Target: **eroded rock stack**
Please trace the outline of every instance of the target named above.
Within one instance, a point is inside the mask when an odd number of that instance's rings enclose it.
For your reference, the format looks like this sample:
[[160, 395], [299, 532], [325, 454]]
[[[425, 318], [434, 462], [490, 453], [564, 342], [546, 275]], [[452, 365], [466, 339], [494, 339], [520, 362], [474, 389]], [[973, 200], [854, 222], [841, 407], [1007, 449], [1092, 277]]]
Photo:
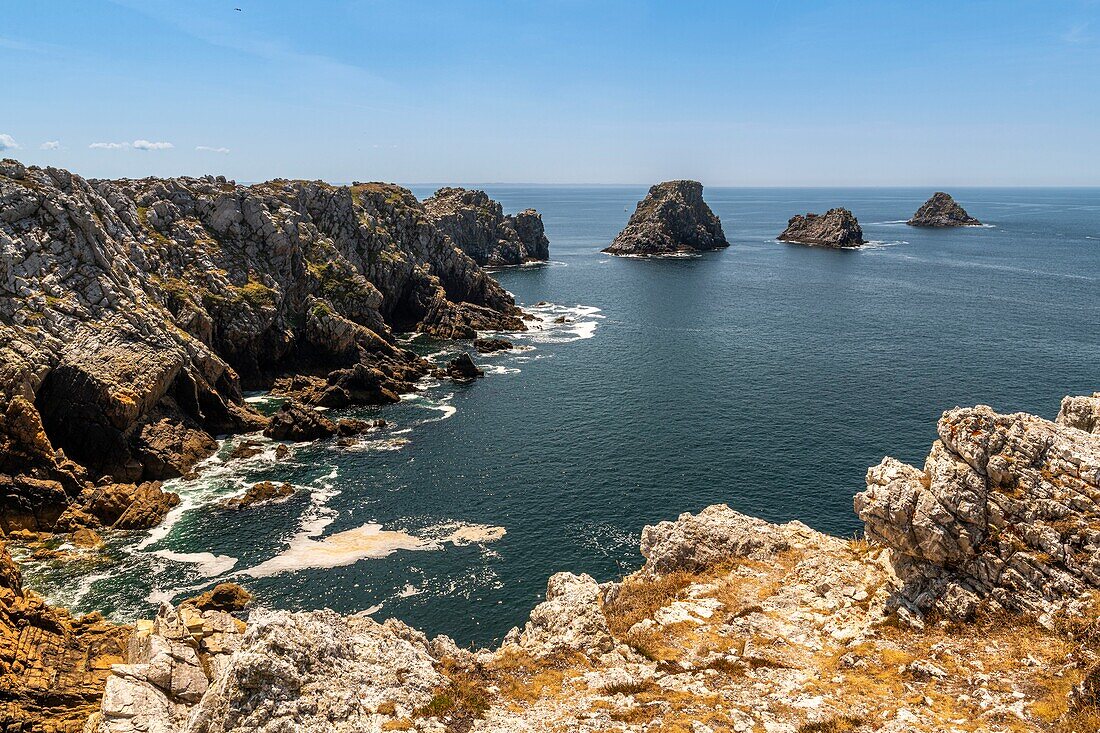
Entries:
[[935, 192], [931, 198], [922, 205], [906, 224], [917, 227], [931, 227], [935, 228], [969, 226], [980, 226], [981, 222], [967, 213], [949, 194], [942, 192]]
[[267, 421], [242, 402], [241, 385], [268, 387], [277, 376], [293, 375], [285, 391], [314, 406], [393, 402], [433, 367], [426, 361], [394, 344], [393, 330], [417, 330], [442, 338], [474, 338], [479, 330], [523, 330], [525, 326], [511, 296], [455, 246], [408, 190], [380, 182], [339, 188], [320, 182], [277, 180], [246, 187], [214, 177], [90, 182], [61, 169], [29, 167], [7, 159], [0, 166], [0, 527], [49, 530], [72, 502], [100, 476], [135, 485], [181, 475], [217, 448], [211, 435], [260, 429]]
[[654, 185], [643, 200], [639, 202], [627, 225], [603, 252], [623, 256], [653, 256], [672, 255], [717, 249], [729, 246], [719, 220], [702, 198], [703, 185], [697, 181], [675, 180]]
[[861, 227], [852, 212], [844, 208], [832, 208], [823, 215], [812, 213], [795, 216], [789, 219], [787, 228], [778, 236], [779, 241], [816, 246], [839, 248], [857, 247], [865, 243]]
[[517, 265], [527, 262], [546, 261], [549, 257], [549, 242], [545, 234], [541, 216], [536, 210], [528, 209], [513, 215], [505, 215], [500, 204], [494, 201], [483, 191], [449, 187], [444, 187], [424, 202], [424, 208], [431, 221], [443, 232], [448, 235], [457, 247], [483, 266]]

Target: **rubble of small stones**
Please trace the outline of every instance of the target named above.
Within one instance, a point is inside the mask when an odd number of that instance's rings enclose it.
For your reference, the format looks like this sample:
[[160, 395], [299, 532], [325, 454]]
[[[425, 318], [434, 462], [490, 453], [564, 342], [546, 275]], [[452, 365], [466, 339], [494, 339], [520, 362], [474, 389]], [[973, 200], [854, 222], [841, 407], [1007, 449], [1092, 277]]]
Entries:
[[938, 228], [968, 226], [980, 226], [981, 222], [967, 213], [949, 194], [942, 192], [937, 192], [923, 204], [907, 222], [908, 226]]
[[789, 219], [787, 228], [778, 236], [778, 241], [815, 246], [838, 248], [846, 248], [857, 247], [865, 244], [861, 227], [852, 212], [844, 208], [832, 208], [822, 215], [811, 213], [795, 216]]
[[643, 200], [639, 202], [627, 225], [603, 252], [623, 256], [668, 256], [729, 247], [719, 219], [702, 198], [703, 185], [697, 181], [675, 180], [653, 185]]
[[430, 220], [453, 241], [455, 245], [481, 266], [504, 266], [549, 260], [549, 242], [545, 234], [541, 215], [533, 209], [527, 209], [514, 215], [505, 215], [500, 204], [494, 201], [483, 191], [449, 187], [444, 187], [424, 202], [424, 208]]

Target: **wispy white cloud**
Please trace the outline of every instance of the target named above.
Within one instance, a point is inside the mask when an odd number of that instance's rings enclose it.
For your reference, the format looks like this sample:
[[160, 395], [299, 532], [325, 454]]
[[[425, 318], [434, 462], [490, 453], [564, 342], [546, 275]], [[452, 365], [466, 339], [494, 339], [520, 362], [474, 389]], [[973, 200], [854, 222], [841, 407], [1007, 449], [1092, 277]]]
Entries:
[[153, 142], [142, 139], [138, 139], [133, 142], [133, 148], [141, 150], [163, 150], [175, 148], [173, 144], [169, 142]]
[[1070, 28], [1062, 37], [1064, 42], [1073, 45], [1081, 45], [1088, 44], [1091, 40], [1091, 36], [1089, 33], [1090, 22], [1086, 21], [1078, 24]]
[[44, 142], [40, 145], [40, 149], [45, 151], [52, 150], [59, 150], [61, 146], [60, 142], [56, 140], [52, 141], [48, 141]]
[[96, 149], [111, 150], [134, 149], [147, 151], [156, 150], [165, 150], [174, 148], [173, 144], [169, 142], [153, 142], [143, 139], [139, 139], [132, 142], [96, 142], [89, 145], [89, 148]]
[[2, 133], [0, 133], [0, 151], [13, 149], [17, 149], [20, 147], [11, 135]]
[[225, 147], [216, 147], [200, 145], [195, 148], [196, 151], [207, 152], [222, 154], [227, 154], [231, 151]]

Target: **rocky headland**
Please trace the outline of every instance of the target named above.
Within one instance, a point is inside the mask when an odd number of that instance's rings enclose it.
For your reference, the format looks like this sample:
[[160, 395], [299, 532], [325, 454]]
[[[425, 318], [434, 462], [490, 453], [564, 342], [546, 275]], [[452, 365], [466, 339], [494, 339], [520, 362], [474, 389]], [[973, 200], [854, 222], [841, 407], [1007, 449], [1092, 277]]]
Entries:
[[[108, 674], [100, 707], [84, 729], [87, 733], [274, 731], [642, 731], [818, 733], [1094, 731], [1100, 723], [1100, 647], [1097, 610], [1100, 576], [1095, 567], [1100, 493], [1100, 433], [1078, 427], [1100, 409], [1100, 396], [1068, 398], [1054, 423], [1029, 414], [1000, 414], [985, 406], [947, 410], [923, 470], [887, 458], [871, 469], [854, 506], [866, 525], [866, 539], [841, 539], [817, 532], [798, 521], [773, 525], [718, 504], [642, 530], [643, 568], [619, 581], [600, 584], [588, 576], [561, 572], [549, 579], [545, 601], [495, 649], [465, 650], [446, 637], [430, 638], [393, 618], [381, 624], [366, 615], [343, 616], [324, 610], [295, 613], [254, 608], [244, 622], [231, 615], [250, 600], [231, 587], [218, 591], [225, 601], [193, 599], [127, 631], [93, 621], [95, 635], [68, 643], [112, 639], [99, 664], [125, 656]], [[44, 708], [16, 674], [17, 711], [32, 716]], [[3, 610], [21, 606], [18, 583], [8, 569]], [[91, 706], [83, 696], [63, 716], [72, 723]], [[32, 718], [25, 730], [77, 730], [74, 726], [38, 727]], [[80, 679], [103, 679], [102, 670]]]
[[505, 215], [500, 204], [494, 201], [483, 191], [449, 187], [444, 187], [424, 202], [424, 208], [429, 218], [439, 230], [448, 235], [457, 246], [481, 266], [504, 266], [549, 260], [549, 242], [545, 234], [541, 215], [533, 209], [527, 209], [512, 215]]
[[861, 227], [852, 212], [844, 208], [832, 208], [823, 215], [812, 213], [797, 215], [789, 219], [787, 228], [777, 237], [779, 241], [815, 246], [838, 248], [849, 248], [861, 246], [865, 243]]
[[[154, 524], [173, 503], [158, 481], [183, 475], [218, 447], [213, 435], [267, 429], [293, 439], [309, 431], [308, 420], [282, 420], [276, 427], [242, 400], [242, 388], [271, 388], [310, 407], [394, 402], [434, 365], [396, 344], [395, 331], [418, 331], [443, 339], [474, 339], [480, 331], [524, 331], [525, 323], [511, 296], [463, 252], [408, 190], [384, 182], [338, 187], [319, 181], [275, 180], [245, 187], [219, 177], [93, 181], [57, 168], [26, 167], [11, 159], [0, 162], [0, 532], [70, 530], [79, 526], [137, 528]], [[541, 229], [526, 212], [515, 237]], [[320, 433], [341, 430], [318, 418]]]
[[657, 184], [651, 187], [646, 197], [639, 202], [627, 225], [603, 252], [623, 256], [668, 256], [729, 247], [719, 219], [702, 198], [703, 185], [697, 181], [677, 180]]
[[981, 222], [967, 213], [949, 194], [942, 192], [935, 192], [931, 198], [927, 200], [907, 222], [908, 226], [941, 228], [945, 227], [980, 226]]

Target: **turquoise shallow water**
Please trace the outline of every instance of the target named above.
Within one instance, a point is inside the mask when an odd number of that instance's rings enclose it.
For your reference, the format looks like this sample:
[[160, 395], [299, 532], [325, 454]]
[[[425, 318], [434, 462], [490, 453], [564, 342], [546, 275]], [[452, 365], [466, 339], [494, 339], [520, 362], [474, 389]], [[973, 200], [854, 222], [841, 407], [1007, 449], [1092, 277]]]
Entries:
[[[126, 618], [149, 613], [155, 602], [232, 578], [249, 587], [267, 605], [296, 609], [327, 606], [346, 613], [376, 607], [376, 617], [398, 616], [430, 633], [450, 633], [461, 643], [488, 644], [525, 619], [554, 571], [587, 572], [604, 581], [640, 564], [636, 539], [643, 525], [719, 502], [776, 521], [798, 518], [821, 530], [848, 535], [860, 529], [850, 506], [868, 468], [887, 454], [920, 464], [933, 440], [935, 420], [946, 407], [981, 403], [1053, 417], [1062, 395], [1100, 390], [1100, 190], [954, 189], [955, 198], [989, 227], [943, 231], [911, 229], [902, 223], [932, 191], [924, 189], [706, 189], [704, 195], [724, 223], [731, 248], [692, 259], [649, 261], [610, 258], [598, 253], [624, 224], [645, 187], [487, 187], [508, 211], [534, 206], [543, 213], [554, 262], [548, 266], [501, 271], [497, 276], [523, 305], [542, 305], [543, 329], [516, 339], [526, 350], [479, 359], [491, 373], [472, 386], [436, 385], [397, 406], [354, 412], [385, 417], [392, 426], [351, 451], [325, 442], [299, 447], [286, 463], [263, 455], [244, 463], [214, 463], [201, 481], [177, 485], [186, 502], [165, 532], [115, 540], [110, 563], [30, 564], [27, 580], [61, 602]], [[371, 523], [435, 543], [335, 568], [312, 568], [255, 578], [238, 574], [282, 554], [293, 540], [316, 540]], [[830, 251], [775, 242], [789, 215], [838, 205], [853, 209], [873, 245], [858, 251]], [[220, 510], [213, 502], [263, 478], [290, 481], [302, 490], [286, 503], [246, 512]], [[447, 542], [458, 523], [504, 528], [507, 534], [493, 542]], [[443, 359], [457, 347], [415, 339], [413, 347]]]

